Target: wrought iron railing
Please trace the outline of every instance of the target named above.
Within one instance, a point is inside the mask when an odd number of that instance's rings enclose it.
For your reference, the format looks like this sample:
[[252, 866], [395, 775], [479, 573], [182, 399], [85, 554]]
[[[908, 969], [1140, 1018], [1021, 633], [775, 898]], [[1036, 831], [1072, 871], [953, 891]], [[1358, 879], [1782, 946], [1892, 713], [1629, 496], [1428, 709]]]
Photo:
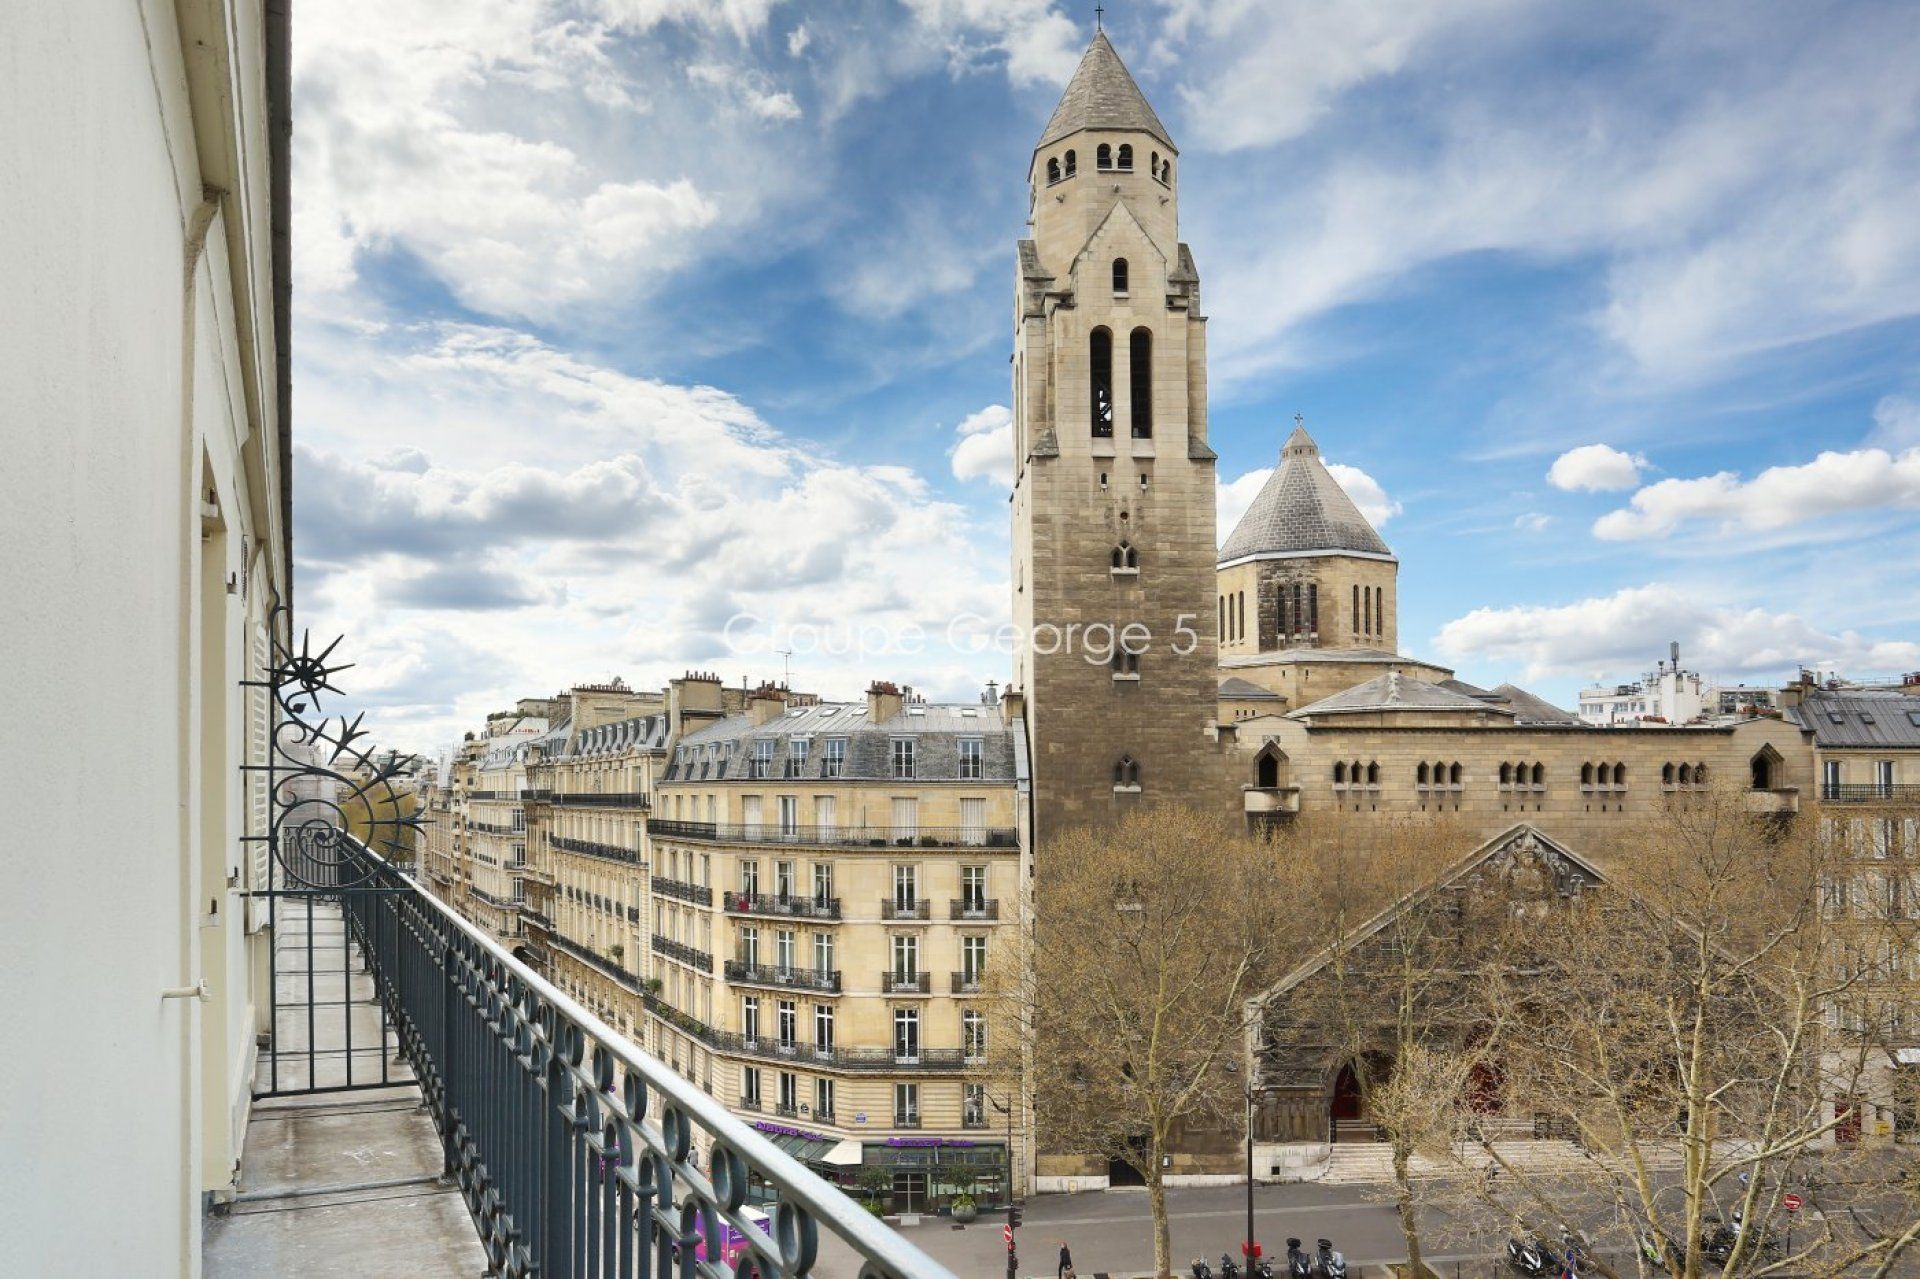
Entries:
[[548, 799], [552, 804], [559, 805], [647, 809], [650, 805], [650, 794], [643, 792], [609, 793], [549, 792]]
[[730, 913], [768, 915], [819, 920], [839, 920], [841, 916], [841, 902], [837, 897], [805, 897], [725, 892], [723, 896], [723, 909]]
[[617, 846], [572, 837], [555, 835], [550, 837], [551, 846], [560, 850], [586, 856], [628, 864], [638, 864], [640, 858], [638, 852]]
[[982, 898], [950, 899], [950, 919], [954, 921], [996, 921], [1000, 917], [998, 899]]
[[1822, 785], [1820, 794], [1823, 801], [1842, 803], [1920, 803], [1920, 783], [1830, 783]]
[[709, 973], [713, 972], [713, 960], [710, 954], [660, 934], [652, 934], [651, 945], [653, 952], [679, 961]]
[[923, 847], [928, 848], [981, 847], [1011, 850], [1019, 846], [1014, 828], [952, 826], [898, 826], [780, 825], [776, 823], [723, 823], [649, 818], [648, 831], [654, 836], [700, 841], [858, 847]]
[[772, 1061], [858, 1071], [901, 1072], [929, 1071], [944, 1072], [961, 1070], [968, 1065], [960, 1049], [921, 1049], [904, 1054], [889, 1048], [856, 1048], [818, 1045], [797, 1039], [783, 1040], [774, 1036], [746, 1036], [736, 1032], [719, 1031], [709, 1042], [720, 1052]]
[[772, 986], [836, 994], [841, 992], [841, 976], [839, 970], [829, 970], [763, 965], [743, 959], [727, 961], [724, 966], [724, 974], [727, 980], [745, 984]]
[[[952, 1279], [952, 1273], [912, 1246], [839, 1190], [801, 1165], [701, 1090], [629, 1041], [361, 846], [345, 866], [352, 880], [384, 891], [342, 892], [343, 907], [441, 1136], [448, 1168], [476, 1221], [494, 1273], [509, 1276], [598, 1274], [620, 1279], [759, 1274], [762, 1279], [799, 1279], [815, 1269], [822, 1226], [862, 1257], [861, 1279]], [[723, 1269], [717, 1259], [695, 1260], [703, 1241], [720, 1239], [723, 1225], [744, 1239], [751, 1259]], [[744, 1213], [751, 1176], [775, 1195], [767, 1229]]]
[[890, 897], [883, 899], [880, 908], [880, 916], [883, 920], [896, 921], [914, 921], [925, 922], [930, 919], [930, 900], [925, 898], [910, 900]]
[[656, 874], [649, 876], [652, 892], [702, 906], [711, 906], [713, 901], [712, 890], [708, 887]]
[[914, 994], [925, 995], [930, 993], [930, 973], [923, 971], [910, 973], [887, 970], [883, 972], [881, 978], [881, 989], [883, 994]]

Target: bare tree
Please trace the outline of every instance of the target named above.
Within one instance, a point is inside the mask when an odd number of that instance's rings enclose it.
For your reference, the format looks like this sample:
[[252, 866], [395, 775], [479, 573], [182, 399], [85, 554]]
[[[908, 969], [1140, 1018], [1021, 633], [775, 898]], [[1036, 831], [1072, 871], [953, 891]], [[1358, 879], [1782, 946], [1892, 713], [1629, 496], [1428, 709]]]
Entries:
[[[1483, 1137], [1480, 1150], [1498, 1175], [1453, 1184], [1482, 1226], [1515, 1222], [1537, 1234], [1564, 1228], [1596, 1240], [1596, 1206], [1611, 1206], [1639, 1268], [1697, 1279], [1709, 1259], [1727, 1275], [1885, 1273], [1915, 1242], [1920, 1216], [1903, 1173], [1910, 1160], [1858, 1145], [1860, 1104], [1835, 1100], [1864, 1097], [1889, 1049], [1880, 1031], [1897, 1026], [1910, 989], [1895, 971], [1905, 911], [1890, 878], [1910, 873], [1885, 861], [1867, 870], [1850, 827], [1752, 813], [1742, 791], [1676, 793], [1663, 811], [1598, 852], [1607, 878], [1554, 921], [1508, 920], [1498, 959], [1479, 968], [1484, 1017], [1501, 1027], [1499, 1054], [1504, 1105], [1574, 1135], [1587, 1156], [1580, 1168], [1544, 1175], [1518, 1165]], [[1617, 1279], [1621, 1264], [1592, 1247], [1587, 1268]], [[1788, 1195], [1826, 1211], [1790, 1217]], [[1844, 1182], [1848, 1205], [1821, 1196]]]
[[1008, 1000], [1002, 1016], [1030, 1035], [1036, 1128], [1044, 1149], [1125, 1162], [1139, 1172], [1148, 1191], [1153, 1220], [1156, 1275], [1172, 1274], [1163, 1159], [1183, 1134], [1214, 1127], [1236, 1132], [1242, 1104], [1240, 1080], [1222, 1067], [1243, 1052], [1251, 997], [1270, 978], [1276, 919], [1291, 871], [1275, 857], [1273, 847], [1211, 816], [1176, 806], [1159, 806], [1129, 816], [1116, 827], [1070, 831], [1037, 852], [1034, 962]]

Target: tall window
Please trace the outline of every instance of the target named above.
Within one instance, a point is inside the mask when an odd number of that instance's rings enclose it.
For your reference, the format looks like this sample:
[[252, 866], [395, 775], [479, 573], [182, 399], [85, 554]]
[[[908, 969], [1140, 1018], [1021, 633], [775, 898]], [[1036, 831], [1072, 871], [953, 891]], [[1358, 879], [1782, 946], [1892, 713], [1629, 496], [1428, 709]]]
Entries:
[[966, 1059], [976, 1061], [986, 1057], [986, 1022], [983, 1014], [976, 1010], [969, 1009], [962, 1015], [963, 1045], [963, 1054]]
[[984, 1086], [980, 1084], [970, 1083], [963, 1086], [963, 1105], [962, 1122], [964, 1127], [984, 1127], [986, 1123], [986, 1110], [987, 1104]]
[[919, 970], [917, 936], [909, 933], [899, 933], [892, 936], [893, 975], [897, 981], [916, 982]]
[[822, 772], [822, 777], [839, 777], [843, 773], [847, 744], [847, 738], [828, 738], [825, 742]]
[[739, 863], [740, 892], [744, 895], [750, 897], [758, 895], [760, 886], [759, 871], [759, 864], [757, 860], [747, 859]]
[[962, 901], [965, 910], [974, 911], [984, 910], [987, 897], [987, 867], [979, 865], [961, 866], [961, 879]]
[[988, 940], [984, 935], [970, 934], [962, 938], [962, 966], [963, 978], [970, 983], [979, 981], [984, 973], [986, 962]]
[[1098, 170], [1109, 170], [1112, 166], [1112, 149], [1110, 145], [1103, 143], [1098, 146], [1096, 152], [1096, 166]]
[[795, 967], [796, 955], [796, 935], [792, 929], [778, 929], [775, 938], [776, 945], [775, 960], [777, 968], [789, 971]]
[[770, 776], [775, 742], [769, 738], [754, 742], [754, 751], [751, 763], [751, 777], [758, 779]]
[[987, 841], [986, 814], [986, 801], [982, 798], [962, 798], [960, 802], [961, 838], [964, 844], [975, 846], [984, 845]]
[[815, 1082], [815, 1118], [825, 1121], [831, 1121], [835, 1114], [834, 1080], [819, 1077]]
[[754, 926], [746, 926], [741, 929], [740, 942], [740, 961], [750, 967], [758, 965], [758, 929]]
[[824, 974], [831, 973], [835, 965], [834, 936], [829, 932], [822, 931], [814, 934], [813, 945], [814, 966], [817, 972]]
[[920, 1028], [919, 1011], [914, 1008], [899, 1008], [894, 1011], [894, 1045], [896, 1058], [902, 1061], [917, 1061], [920, 1054]]
[[1129, 345], [1131, 406], [1131, 431], [1134, 438], [1152, 438], [1152, 333], [1145, 327], [1138, 327], [1131, 332]]
[[1091, 429], [1093, 437], [1110, 438], [1113, 432], [1112, 365], [1112, 334], [1106, 327], [1096, 327], [1089, 338], [1090, 373]]
[[799, 776], [804, 770], [810, 750], [811, 739], [804, 737], [790, 738], [788, 770], [789, 776]]
[[743, 1068], [741, 1087], [741, 1104], [758, 1110], [761, 1099], [760, 1072], [756, 1067]]
[[[798, 798], [794, 796], [778, 796], [777, 801], [778, 829], [781, 836], [787, 839], [794, 839], [798, 833]], [[783, 863], [790, 869], [792, 863]]]
[[1124, 294], [1128, 292], [1128, 261], [1124, 258], [1115, 258], [1112, 264], [1112, 284], [1113, 292], [1117, 294]]
[[743, 999], [742, 1010], [742, 1037], [749, 1042], [757, 1040], [759, 1033], [759, 998], [754, 996], [748, 996]]
[[778, 1076], [778, 1106], [783, 1113], [790, 1115], [797, 1113], [798, 1101], [798, 1078], [791, 1072], [781, 1071]]
[[1133, 150], [1130, 144], [1122, 144], [1117, 148], [1116, 157], [1116, 167], [1123, 171], [1131, 171], [1133, 167]]
[[1047, 179], [1050, 184], [1061, 180], [1061, 172], [1059, 158], [1049, 158], [1046, 167]]
[[778, 1031], [779, 1041], [782, 1047], [791, 1048], [797, 1043], [797, 1005], [793, 1000], [782, 1000], [778, 1001]]
[[895, 1125], [901, 1127], [917, 1127], [919, 1123], [918, 1092], [918, 1083], [906, 1082], [897, 1082], [894, 1087]]
[[831, 1005], [817, 1003], [814, 1007], [814, 1048], [824, 1053], [829, 1053], [833, 1050], [835, 1042], [835, 1011]]
[[823, 862], [815, 862], [812, 867], [813, 898], [817, 902], [824, 903], [833, 897], [833, 876], [831, 863]]
[[[794, 893], [796, 875], [794, 862], [788, 860], [774, 862], [774, 891], [777, 898], [786, 899], [792, 897]], [[786, 823], [785, 802], [783, 799], [783, 830], [787, 828]]]
[[1077, 170], [1077, 160], [1075, 151], [1070, 149], [1064, 153], [1064, 174], [1068, 177], [1074, 176]]
[[899, 779], [913, 779], [916, 775], [916, 740], [909, 737], [891, 738], [892, 777]]
[[976, 738], [964, 738], [959, 740], [959, 775], [961, 779], [969, 780], [980, 779], [983, 775], [983, 740]]

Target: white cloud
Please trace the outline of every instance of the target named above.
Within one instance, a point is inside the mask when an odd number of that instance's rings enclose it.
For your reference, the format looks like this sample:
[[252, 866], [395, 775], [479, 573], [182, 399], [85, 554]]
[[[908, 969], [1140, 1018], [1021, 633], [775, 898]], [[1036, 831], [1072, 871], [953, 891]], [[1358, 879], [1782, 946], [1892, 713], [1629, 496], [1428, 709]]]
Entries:
[[789, 56], [796, 58], [801, 57], [808, 47], [811, 40], [811, 34], [808, 25], [802, 22], [788, 33], [787, 46]]
[[1632, 488], [1639, 480], [1641, 471], [1650, 465], [1644, 456], [1628, 453], [1603, 444], [1592, 444], [1574, 448], [1561, 454], [1548, 470], [1547, 479], [1554, 487], [1567, 491], [1601, 492]]
[[956, 478], [963, 480], [985, 479], [1003, 488], [1012, 486], [1015, 476], [1012, 414], [1007, 406], [993, 404], [965, 418], [956, 429], [959, 438], [951, 453], [952, 472]]
[[[1330, 462], [1325, 467], [1376, 530], [1403, 511], [1402, 505], [1388, 495], [1382, 486], [1368, 473], [1358, 467]], [[1217, 537], [1224, 542], [1273, 472], [1271, 467], [1250, 471], [1231, 481], [1217, 481]]]
[[1775, 530], [1835, 515], [1883, 509], [1920, 509], [1920, 446], [1896, 455], [1880, 448], [1822, 452], [1809, 464], [1768, 468], [1748, 482], [1729, 471], [1701, 478], [1664, 480], [1636, 491], [1628, 506], [1601, 517], [1593, 526], [1594, 535], [1607, 540], [1636, 540], [1663, 536], [1692, 521], [1712, 521], [1722, 530]]
[[1903, 450], [1920, 445], [1920, 402], [1903, 395], [1889, 395], [1878, 401], [1873, 412], [1875, 428], [1866, 441], [1869, 445], [1894, 450]]
[[1515, 518], [1514, 527], [1520, 531], [1529, 532], [1541, 532], [1547, 529], [1552, 523], [1552, 517], [1546, 514], [1534, 512], [1521, 514]]
[[1004, 57], [1008, 79], [1015, 85], [1064, 85], [1079, 62], [1087, 36], [1076, 23], [1057, 10], [1052, 0], [903, 0], [907, 8], [945, 50], [950, 67], [959, 74], [974, 69], [989, 56]]
[[1524, 679], [1570, 676], [1600, 679], [1638, 670], [1673, 639], [1679, 641], [1691, 667], [1729, 676], [1790, 672], [1800, 664], [1830, 665], [1853, 670], [1907, 669], [1920, 659], [1920, 643], [1876, 639], [1854, 631], [1826, 632], [1799, 615], [1768, 608], [1737, 607], [1713, 601], [1706, 592], [1673, 584], [1651, 584], [1557, 606], [1528, 605], [1477, 609], [1444, 625], [1434, 642], [1443, 655], [1488, 666], [1519, 664]]
[[792, 93], [774, 89], [766, 76], [755, 69], [711, 63], [698, 63], [687, 66], [686, 75], [696, 84], [718, 90], [735, 100], [751, 114], [761, 119], [778, 122], [800, 119], [802, 112]]

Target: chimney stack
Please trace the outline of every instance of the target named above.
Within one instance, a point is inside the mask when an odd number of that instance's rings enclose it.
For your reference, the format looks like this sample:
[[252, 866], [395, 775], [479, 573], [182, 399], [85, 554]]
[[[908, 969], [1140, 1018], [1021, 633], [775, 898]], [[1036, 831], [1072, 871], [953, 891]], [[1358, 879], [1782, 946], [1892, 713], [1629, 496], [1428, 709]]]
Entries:
[[775, 720], [785, 713], [786, 689], [769, 682], [764, 682], [747, 696], [747, 710], [753, 724], [759, 726]]
[[867, 691], [869, 722], [877, 724], [893, 718], [901, 713], [905, 702], [902, 690], [893, 682], [875, 680]]

